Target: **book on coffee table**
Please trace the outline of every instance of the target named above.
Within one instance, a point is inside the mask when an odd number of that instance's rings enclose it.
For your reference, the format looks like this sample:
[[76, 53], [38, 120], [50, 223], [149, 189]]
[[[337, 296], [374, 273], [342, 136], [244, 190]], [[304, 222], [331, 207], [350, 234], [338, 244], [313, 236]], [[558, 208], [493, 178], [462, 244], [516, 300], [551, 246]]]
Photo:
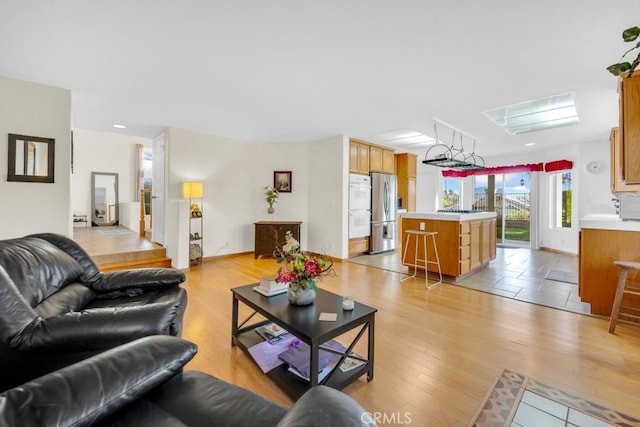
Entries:
[[258, 286], [257, 286], [252, 289], [256, 292], [267, 297], [269, 297], [282, 294], [287, 292], [288, 288], [287, 286], [286, 286], [282, 288], [271, 291], [266, 291], [260, 287]]

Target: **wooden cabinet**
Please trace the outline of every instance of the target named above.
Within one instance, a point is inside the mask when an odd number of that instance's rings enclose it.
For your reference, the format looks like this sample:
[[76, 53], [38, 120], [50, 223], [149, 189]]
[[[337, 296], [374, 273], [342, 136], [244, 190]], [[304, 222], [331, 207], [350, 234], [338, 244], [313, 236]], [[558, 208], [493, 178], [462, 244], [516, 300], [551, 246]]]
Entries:
[[369, 167], [370, 171], [378, 172], [382, 172], [383, 168], [383, 152], [382, 154], [383, 148], [375, 146], [369, 146]]
[[395, 162], [394, 151], [392, 150], [381, 147], [380, 146], [370, 145], [369, 148], [369, 167], [370, 171], [387, 173], [394, 174], [395, 172]]
[[640, 184], [626, 184], [623, 180], [622, 148], [621, 143], [619, 128], [612, 128], [610, 136], [611, 160], [611, 189], [612, 193], [629, 192], [640, 192]]
[[398, 196], [403, 200], [400, 208], [405, 209], [409, 212], [415, 212], [416, 208], [416, 188], [417, 166], [417, 156], [409, 153], [404, 153], [402, 154], [395, 155], [397, 178], [397, 184]]
[[470, 221], [470, 258], [469, 256], [470, 264], [470, 271], [479, 268], [482, 264], [481, 258], [482, 256], [482, 221]]
[[262, 255], [272, 256], [276, 248], [281, 248], [285, 242], [285, 236], [287, 232], [291, 232], [293, 238], [300, 242], [300, 228], [301, 222], [296, 221], [292, 222], [282, 221], [260, 221], [255, 223], [255, 240], [254, 259]]
[[351, 173], [369, 174], [369, 164], [370, 162], [369, 157], [370, 153], [368, 144], [352, 139], [350, 142], [350, 159], [349, 164]]
[[[495, 218], [469, 221], [454, 221], [408, 218], [403, 217], [401, 226], [402, 230], [420, 230], [420, 224], [424, 223], [424, 230], [437, 232], [436, 239], [441, 267], [443, 275], [458, 278], [486, 265], [490, 260], [495, 258], [496, 248], [495, 228], [496, 222]], [[406, 249], [406, 258], [407, 264], [413, 264], [416, 257], [415, 245], [413, 241]], [[403, 232], [401, 245], [403, 258], [407, 238], [407, 234]], [[417, 250], [418, 259], [423, 259], [425, 254], [420, 243]], [[429, 244], [427, 251], [429, 261], [436, 261]], [[437, 273], [437, 266], [429, 263], [428, 271]]]
[[470, 240], [470, 222], [467, 221], [459, 223], [459, 260], [459, 274], [464, 275], [470, 271]]
[[395, 164], [394, 151], [383, 147], [374, 145], [355, 139], [350, 139], [350, 155], [349, 164], [351, 173], [368, 174], [371, 172], [379, 172], [395, 174]]
[[640, 73], [635, 73], [632, 78], [621, 77], [619, 81], [620, 109], [620, 133], [622, 173], [622, 179], [625, 184], [640, 184]]
[[394, 151], [387, 149], [383, 149], [382, 154], [382, 172], [386, 173], [395, 174], [395, 158]]
[[350, 257], [360, 255], [366, 253], [369, 249], [369, 238], [367, 235], [366, 237], [356, 238], [349, 239], [348, 249], [348, 253]]
[[[606, 316], [610, 316], [615, 294], [620, 269], [612, 263], [616, 260], [637, 260], [640, 252], [640, 232], [602, 229], [583, 229], [580, 233], [579, 264], [579, 289], [581, 301], [591, 303], [591, 313]], [[631, 295], [626, 295], [622, 306], [640, 307], [640, 295], [635, 298]], [[640, 271], [629, 271], [627, 280], [635, 286], [640, 287]]]

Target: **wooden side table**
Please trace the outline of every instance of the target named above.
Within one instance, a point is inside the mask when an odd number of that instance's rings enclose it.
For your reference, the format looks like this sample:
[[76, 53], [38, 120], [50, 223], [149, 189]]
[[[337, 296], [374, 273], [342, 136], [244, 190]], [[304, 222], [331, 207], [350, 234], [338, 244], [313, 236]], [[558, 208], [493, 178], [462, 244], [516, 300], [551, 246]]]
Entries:
[[301, 221], [260, 221], [254, 223], [255, 227], [255, 243], [254, 258], [257, 259], [260, 255], [272, 256], [276, 248], [284, 246], [286, 233], [290, 231], [293, 237], [300, 243], [300, 231]]

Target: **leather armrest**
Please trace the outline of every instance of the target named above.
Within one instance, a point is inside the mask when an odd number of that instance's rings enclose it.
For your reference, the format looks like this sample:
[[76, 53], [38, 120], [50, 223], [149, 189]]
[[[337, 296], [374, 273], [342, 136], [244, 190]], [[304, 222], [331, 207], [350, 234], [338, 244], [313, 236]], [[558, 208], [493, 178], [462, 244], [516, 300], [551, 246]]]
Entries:
[[137, 269], [114, 271], [103, 275], [97, 280], [88, 285], [97, 293], [111, 293], [115, 291], [122, 291], [140, 289], [143, 291], [161, 289], [177, 285], [185, 281], [185, 275], [181, 270], [169, 268], [145, 268], [141, 269]]
[[326, 386], [319, 386], [310, 389], [297, 401], [276, 426], [281, 427], [314, 426], [342, 427], [363, 426], [371, 427], [376, 425], [372, 415], [360, 406], [357, 402], [347, 395], [339, 391]]
[[68, 425], [82, 426], [92, 424], [106, 417], [176, 375], [197, 352], [196, 345], [178, 338], [166, 336], [155, 336], [142, 338], [54, 372], [0, 394], [0, 424], [49, 426]]
[[177, 307], [173, 310], [167, 310], [164, 306], [150, 305], [139, 305], [135, 306], [124, 306], [117, 309], [103, 310], [87, 310], [65, 314], [45, 319], [39, 317], [12, 338], [9, 343], [11, 348], [22, 351], [62, 351], [67, 352], [104, 350], [130, 341], [134, 339], [152, 335], [170, 335], [169, 331], [175, 320]]

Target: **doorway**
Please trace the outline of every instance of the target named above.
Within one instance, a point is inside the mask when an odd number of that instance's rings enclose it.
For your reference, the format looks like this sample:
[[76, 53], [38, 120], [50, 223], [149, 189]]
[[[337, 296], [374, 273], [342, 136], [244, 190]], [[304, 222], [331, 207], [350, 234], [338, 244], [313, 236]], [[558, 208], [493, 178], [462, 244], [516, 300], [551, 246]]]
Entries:
[[474, 210], [496, 212], [497, 216], [496, 232], [497, 244], [506, 246], [525, 247], [530, 247], [531, 237], [531, 172], [522, 172], [520, 173], [513, 173], [490, 175], [476, 175], [474, 187]]

